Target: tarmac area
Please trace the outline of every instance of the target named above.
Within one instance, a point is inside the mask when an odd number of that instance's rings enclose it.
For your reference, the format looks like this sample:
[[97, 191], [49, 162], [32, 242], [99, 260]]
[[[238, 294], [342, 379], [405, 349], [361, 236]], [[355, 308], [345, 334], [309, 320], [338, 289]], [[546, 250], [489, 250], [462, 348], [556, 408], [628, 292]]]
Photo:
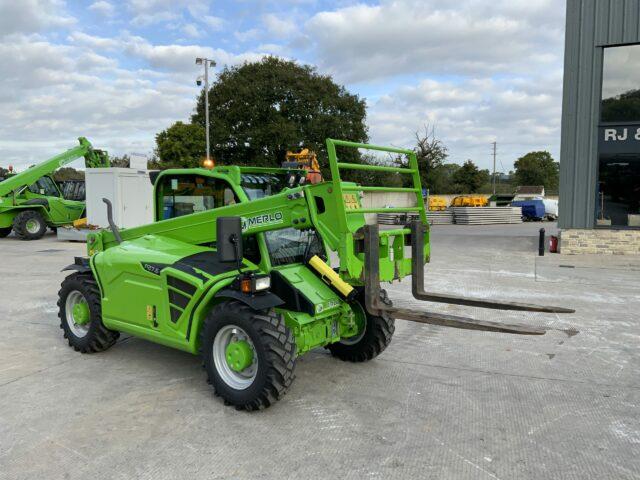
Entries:
[[57, 290], [74, 255], [84, 255], [84, 244], [59, 242], [51, 233], [40, 241], [24, 242], [11, 237], [0, 240], [0, 322], [0, 479], [331, 479], [640, 479], [640, 256], [569, 256], [554, 254], [537, 257], [538, 228], [555, 231], [554, 223], [494, 226], [436, 226], [432, 228], [432, 262], [426, 266], [426, 290], [462, 295], [572, 307], [577, 313], [566, 315], [498, 311], [420, 302], [411, 297], [409, 279], [386, 287], [396, 305], [510, 323], [526, 323], [550, 328], [544, 336], [524, 336], [436, 327], [397, 320], [395, 336], [389, 348], [373, 361], [362, 364], [342, 363], [321, 349], [298, 359], [295, 382], [282, 401], [262, 412], [238, 412], [213, 395], [198, 357], [124, 335], [113, 348], [100, 354], [80, 355], [65, 344], [57, 316]]

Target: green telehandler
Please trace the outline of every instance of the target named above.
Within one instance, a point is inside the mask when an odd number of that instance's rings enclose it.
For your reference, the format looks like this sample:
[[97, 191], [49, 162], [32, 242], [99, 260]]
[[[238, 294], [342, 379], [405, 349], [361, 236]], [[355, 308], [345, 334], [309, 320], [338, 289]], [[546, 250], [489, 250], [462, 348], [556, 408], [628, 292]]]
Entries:
[[54, 229], [62, 225], [68, 224], [83, 216], [85, 209], [85, 202], [65, 199], [59, 187], [51, 175], [55, 170], [68, 164], [79, 158], [84, 156], [86, 168], [110, 167], [110, 162], [107, 153], [93, 148], [90, 142], [85, 137], [79, 137], [79, 145], [22, 172], [11, 176], [0, 182], [0, 238], [8, 236], [13, 230], [18, 238], [26, 240], [40, 239], [46, 232], [47, 227]]
[[[379, 283], [411, 276], [413, 297], [426, 301], [525, 311], [571, 313], [570, 309], [456, 297], [424, 291], [424, 265], [429, 259], [429, 233], [416, 158], [412, 151], [328, 139], [327, 143], [332, 180], [314, 184], [305, 183], [307, 171], [228, 166], [205, 169], [164, 170], [154, 181], [155, 223], [121, 231], [112, 221], [110, 202], [104, 198], [111, 229], [89, 234], [86, 257], [78, 257], [65, 270], [73, 271], [62, 283], [58, 299], [60, 325], [70, 346], [83, 353], [100, 352], [114, 345], [122, 332], [201, 356], [209, 380], [218, 396], [238, 409], [255, 410], [268, 407], [283, 396], [293, 381], [296, 357], [323, 346], [341, 361], [361, 362], [373, 359], [390, 344], [396, 318], [429, 324], [488, 331], [534, 335], [546, 333], [544, 328], [505, 324], [431, 312], [394, 307]], [[337, 161], [336, 147], [370, 149], [408, 156], [408, 168], [364, 165]], [[340, 172], [346, 169], [363, 169], [410, 176], [412, 187], [363, 186], [341, 180]], [[417, 207], [388, 209], [363, 208], [360, 200], [363, 192], [409, 192], [416, 195]], [[390, 211], [418, 213], [419, 219], [404, 227], [380, 231], [377, 225], [366, 225], [365, 214]], [[330, 267], [331, 254], [338, 259], [335, 268]]]

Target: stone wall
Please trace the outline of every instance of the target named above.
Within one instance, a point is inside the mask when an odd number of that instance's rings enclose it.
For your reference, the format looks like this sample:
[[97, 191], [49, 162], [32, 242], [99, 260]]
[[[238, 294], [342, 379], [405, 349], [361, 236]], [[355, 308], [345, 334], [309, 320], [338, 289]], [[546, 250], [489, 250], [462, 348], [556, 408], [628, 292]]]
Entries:
[[640, 255], [640, 230], [585, 229], [565, 229], [560, 232], [559, 246], [561, 254], [611, 254], [624, 255], [635, 254]]

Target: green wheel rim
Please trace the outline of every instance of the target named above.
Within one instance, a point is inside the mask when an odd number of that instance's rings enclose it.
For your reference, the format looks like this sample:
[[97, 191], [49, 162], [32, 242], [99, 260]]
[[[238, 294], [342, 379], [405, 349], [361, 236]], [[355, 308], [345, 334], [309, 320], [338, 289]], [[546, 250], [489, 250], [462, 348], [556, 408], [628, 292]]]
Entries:
[[367, 321], [366, 313], [363, 308], [359, 302], [353, 302], [352, 307], [355, 317], [355, 321], [358, 328], [358, 333], [354, 336], [341, 339], [339, 343], [346, 345], [353, 345], [359, 342], [363, 337], [366, 331], [366, 327]]
[[34, 219], [30, 219], [26, 222], [25, 227], [28, 233], [33, 234], [37, 233], [40, 229], [40, 223], [38, 220]]
[[67, 296], [65, 303], [65, 310], [66, 322], [70, 330], [76, 337], [81, 338], [87, 335], [90, 325], [91, 316], [87, 300], [81, 292], [77, 290], [72, 290]]
[[250, 387], [255, 380], [259, 366], [258, 357], [253, 342], [245, 330], [236, 325], [228, 324], [220, 328], [214, 339], [212, 353], [215, 368], [223, 382], [233, 389], [242, 390]]
[[250, 366], [253, 362], [254, 353], [247, 341], [243, 340], [233, 341], [228, 344], [226, 350], [226, 360], [230, 368], [236, 372], [241, 372]]

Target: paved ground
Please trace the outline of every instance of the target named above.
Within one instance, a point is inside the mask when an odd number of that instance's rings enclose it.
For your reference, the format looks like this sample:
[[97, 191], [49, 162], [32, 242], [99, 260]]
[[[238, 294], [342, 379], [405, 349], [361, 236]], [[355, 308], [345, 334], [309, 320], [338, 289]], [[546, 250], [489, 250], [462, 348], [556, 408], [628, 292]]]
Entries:
[[[427, 288], [447, 292], [571, 306], [579, 310], [576, 315], [516, 314], [441, 305], [419, 305], [492, 320], [523, 321], [555, 328], [542, 337], [524, 337], [438, 328], [398, 321], [393, 343], [378, 359], [363, 365], [343, 364], [321, 351], [299, 359], [295, 384], [282, 402], [263, 412], [248, 414], [226, 407], [212, 394], [196, 357], [129, 337], [104, 354], [82, 356], [70, 350], [63, 341], [56, 316], [56, 291], [64, 275], [59, 270], [84, 249], [82, 245], [56, 242], [52, 237], [28, 243], [8, 238], [0, 242], [0, 274], [3, 281], [0, 317], [4, 327], [0, 339], [0, 479], [129, 478], [282, 479], [286, 478], [531, 479], [640, 479], [640, 258], [535, 256], [538, 223], [516, 226], [480, 227], [440, 226], [433, 229], [433, 261], [428, 268]], [[391, 297], [404, 306], [414, 304], [406, 283], [390, 287]], [[572, 327], [581, 331], [573, 337], [562, 331]]]

